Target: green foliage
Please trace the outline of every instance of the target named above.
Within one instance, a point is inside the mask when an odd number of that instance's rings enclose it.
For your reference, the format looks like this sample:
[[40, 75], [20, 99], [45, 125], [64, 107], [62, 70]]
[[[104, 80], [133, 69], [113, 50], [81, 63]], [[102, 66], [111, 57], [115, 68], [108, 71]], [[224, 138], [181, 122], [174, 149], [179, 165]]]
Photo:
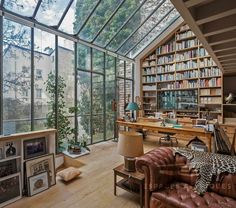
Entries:
[[[57, 118], [57, 123], [58, 129], [57, 127], [58, 137], [58, 146], [59, 150], [63, 149], [63, 144], [64, 142], [68, 142], [69, 138], [69, 137], [74, 131], [75, 130], [70, 127], [70, 122], [67, 116], [67, 113], [65, 105], [64, 96], [64, 90], [66, 86], [65, 81], [62, 76], [58, 76], [58, 83], [57, 94], [58, 98], [57, 107], [58, 111], [57, 112], [58, 120]], [[49, 128], [55, 128], [56, 124], [56, 116], [55, 112], [56, 106], [55, 99], [56, 93], [56, 79], [55, 75], [51, 71], [48, 75], [48, 78], [46, 82], [45, 81], [46, 87], [46, 92], [48, 93], [49, 97], [49, 101], [47, 102], [50, 109], [47, 115], [46, 126]]]

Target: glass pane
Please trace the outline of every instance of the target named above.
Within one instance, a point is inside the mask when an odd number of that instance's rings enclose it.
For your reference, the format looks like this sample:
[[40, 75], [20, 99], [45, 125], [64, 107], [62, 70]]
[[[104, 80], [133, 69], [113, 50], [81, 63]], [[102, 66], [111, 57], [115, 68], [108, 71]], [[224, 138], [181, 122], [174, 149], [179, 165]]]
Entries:
[[133, 64], [131, 62], [127, 62], [126, 60], [126, 78], [128, 78], [132, 79], [133, 77], [132, 78]]
[[117, 105], [118, 115], [118, 119], [119, 117], [122, 118], [125, 114], [125, 110], [124, 112], [125, 106], [125, 99], [124, 95], [125, 97], [124, 90], [124, 79], [117, 79], [117, 88], [116, 86], [117, 92], [117, 99], [118, 107]]
[[97, 8], [94, 13], [91, 17], [82, 31], [81, 30], [80, 37], [83, 39], [88, 40], [86, 41], [91, 41], [103, 25], [108, 19], [112, 13], [114, 11], [121, 1], [122, 0], [110, 0], [108, 1], [101, 1], [101, 2]]
[[104, 118], [103, 114], [104, 110], [104, 76], [102, 75], [97, 74], [93, 74], [92, 85], [92, 91], [93, 91], [92, 95], [93, 107], [92, 105], [93, 113], [92, 111], [93, 116], [92, 120], [93, 126], [92, 124], [93, 142], [101, 141], [104, 140], [104, 135], [103, 137], [104, 129]]
[[[75, 89], [74, 66], [74, 42], [59, 37], [58, 40], [58, 81], [60, 81], [58, 84], [58, 88], [60, 93], [58, 93], [59, 119], [58, 117], [59, 128], [67, 135], [65, 139], [63, 141], [63, 147], [67, 147], [68, 145], [68, 139], [73, 141], [74, 136], [73, 132], [74, 126], [74, 113], [69, 112], [69, 109], [73, 108], [73, 112], [74, 112], [74, 105], [75, 101], [74, 97]], [[68, 125], [62, 126], [64, 123], [68, 123]], [[69, 127], [71, 131], [69, 131], [65, 127]]]
[[67, 13], [59, 29], [63, 31], [71, 34], [75, 34], [77, 33], [88, 16], [98, 1], [99, 0], [89, 1], [74, 0], [74, 1]]
[[173, 8], [173, 5], [168, 1], [166, 2], [160, 6], [160, 8], [155, 11], [155, 13], [141, 26], [118, 51], [119, 53], [124, 54], [132, 47], [137, 43], [143, 38], [146, 36], [147, 32], [149, 32], [158, 22], [162, 20], [165, 15]]
[[26, 132], [31, 130], [31, 63], [31, 30], [30, 28], [8, 20], [4, 18], [3, 23], [3, 87], [3, 134], [11, 134], [21, 132]]
[[129, 56], [132, 58], [133, 58], [137, 55], [149, 44], [156, 39], [156, 38], [160, 33], [166, 29], [179, 17], [179, 13], [174, 9], [163, 21], [148, 34], [134, 49], [130, 52]]
[[97, 71], [103, 73], [104, 73], [104, 53], [95, 49], [92, 50], [93, 58], [92, 57], [93, 65], [93, 71]]
[[77, 64], [79, 69], [91, 70], [91, 52], [90, 48], [84, 45], [80, 44], [76, 45], [79, 47], [77, 47], [78, 53], [77, 51], [78, 55], [77, 57], [78, 61]]
[[138, 26], [142, 22], [147, 18], [150, 13], [152, 13], [161, 0], [154, 1], [152, 0], [147, 0], [147, 1], [140, 9], [128, 22], [125, 26], [118, 34], [108, 46], [109, 49], [114, 50], [131, 34]]
[[54, 26], [57, 25], [60, 19], [70, 0], [55, 0], [51, 1], [47, 0], [42, 0], [42, 2], [36, 16], [36, 20], [42, 23], [50, 26]]
[[34, 124], [35, 130], [50, 128], [55, 128], [55, 118], [50, 116], [54, 114], [54, 108], [50, 101], [54, 101], [54, 90], [46, 90], [47, 85], [52, 84], [55, 86], [55, 35], [48, 33], [38, 29], [34, 29], [34, 61], [35, 66], [34, 77], [34, 86], [35, 90], [34, 95], [35, 93], [34, 102]]
[[128, 80], [126, 80], [126, 84], [125, 88], [126, 92], [125, 93], [126, 97], [125, 101], [126, 99], [126, 105], [130, 102], [132, 102], [132, 93], [133, 95], [132, 86], [132, 81]]
[[79, 141], [81, 137], [87, 137], [88, 139], [88, 143], [91, 143], [91, 133], [90, 126], [91, 119], [90, 121], [91, 101], [91, 73], [88, 72], [78, 71], [78, 75], [77, 80], [78, 84], [77, 85], [77, 97], [78, 117], [78, 139]]
[[32, 16], [37, 4], [38, 0], [5, 0], [4, 2], [4, 6], [6, 9], [18, 14], [25, 16]]
[[114, 132], [115, 118], [114, 114], [106, 114], [106, 139], [109, 139], [114, 138]]
[[124, 77], [125, 76], [124, 67], [125, 62], [122, 60], [117, 59], [117, 76]]
[[131, 0], [126, 0], [124, 4], [122, 5], [113, 18], [107, 25], [98, 37], [95, 42], [96, 43], [99, 45], [104, 46], [110, 39], [118, 30], [129, 17], [135, 10], [143, 1]]

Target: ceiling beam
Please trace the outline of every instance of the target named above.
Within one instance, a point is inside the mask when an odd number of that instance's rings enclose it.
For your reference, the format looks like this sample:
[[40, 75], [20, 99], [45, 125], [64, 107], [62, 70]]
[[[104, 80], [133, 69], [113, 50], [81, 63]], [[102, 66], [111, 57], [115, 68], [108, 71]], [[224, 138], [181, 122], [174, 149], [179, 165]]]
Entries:
[[202, 3], [205, 3], [207, 1], [205, 0], [189, 0], [185, 2], [186, 7], [188, 7], [188, 8], [196, 6]]
[[236, 41], [231, 41], [233, 42], [229, 42], [227, 43], [221, 44], [214, 46], [212, 46], [212, 48], [214, 52], [218, 52], [232, 49], [236, 48]]
[[219, 57], [223, 55], [234, 54], [235, 53], [236, 55], [236, 49], [232, 49], [227, 51], [217, 52], [215, 53], [217, 57]]
[[202, 32], [205, 37], [222, 33], [229, 31], [236, 30], [236, 15], [232, 15], [230, 16], [213, 21], [202, 25]]
[[222, 59], [220, 58], [230, 57], [234, 56], [232, 57], [236, 56], [236, 53], [234, 53], [230, 54], [220, 55], [217, 56], [220, 61]]
[[207, 4], [201, 5], [195, 9], [194, 7], [194, 17], [198, 25], [204, 24], [208, 22], [214, 21], [228, 16], [236, 14], [236, 7], [235, 0], [227, 0], [227, 3], [222, 4], [222, 1], [214, 1]]
[[236, 64], [236, 57], [234, 58], [224, 59], [219, 62], [223, 63], [221, 64], [229, 62], [230, 63], [235, 62]]
[[208, 37], [207, 40], [210, 46], [212, 46], [220, 44], [229, 42], [234, 41], [236, 41], [236, 30], [232, 30], [234, 31], [227, 32], [220, 34]]

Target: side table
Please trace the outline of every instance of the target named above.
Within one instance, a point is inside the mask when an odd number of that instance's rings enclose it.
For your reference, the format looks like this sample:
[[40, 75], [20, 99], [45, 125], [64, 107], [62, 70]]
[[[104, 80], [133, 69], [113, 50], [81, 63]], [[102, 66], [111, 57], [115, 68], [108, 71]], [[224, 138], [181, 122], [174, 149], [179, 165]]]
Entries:
[[[137, 171], [133, 172], [131, 172], [125, 171], [124, 166], [123, 164], [122, 164], [113, 169], [114, 173], [114, 195], [116, 195], [116, 188], [117, 186], [131, 193], [139, 195], [140, 199], [140, 207], [142, 208], [144, 204], [144, 199], [143, 195], [144, 191], [144, 174], [141, 173]], [[119, 181], [117, 183], [117, 176], [124, 178]]]

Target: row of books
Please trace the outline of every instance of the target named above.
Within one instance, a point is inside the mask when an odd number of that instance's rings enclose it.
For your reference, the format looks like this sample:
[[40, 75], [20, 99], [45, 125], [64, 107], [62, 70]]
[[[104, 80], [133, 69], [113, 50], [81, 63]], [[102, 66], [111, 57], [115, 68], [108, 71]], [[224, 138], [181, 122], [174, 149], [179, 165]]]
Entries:
[[186, 69], [197, 68], [198, 67], [197, 62], [198, 61], [190, 60], [189, 61], [178, 63], [176, 65], [176, 70], [181, 70]]
[[175, 60], [178, 61], [183, 61], [187, 59], [194, 58], [198, 56], [198, 51], [196, 50], [189, 50], [191, 51], [187, 51], [182, 53], [177, 53], [175, 57]]
[[175, 51], [175, 44], [172, 40], [172, 42], [167, 43], [169, 44], [163, 45], [161, 46], [156, 49], [157, 54], [169, 53], [170, 52]]
[[182, 88], [197, 88], [198, 86], [198, 81], [192, 80], [185, 80], [181, 81], [176, 81], [175, 84], [175, 88], [181, 89]]
[[221, 95], [222, 92], [221, 89], [200, 89], [200, 95], [205, 96], [220, 95]]
[[154, 92], [144, 92], [143, 96], [146, 97], [155, 97], [156, 95], [156, 93]]
[[157, 81], [156, 76], [146, 76], [144, 77], [143, 78], [143, 83], [149, 83], [156, 82]]
[[209, 79], [204, 79], [200, 80], [200, 87], [218, 87], [218, 86], [220, 87], [222, 83], [222, 82], [221, 78], [213, 78]]
[[199, 63], [199, 66], [202, 67], [212, 66], [216, 64], [215, 63], [212, 58], [203, 58], [205, 59], [201, 59]]
[[170, 83], [162, 83], [160, 84], [159, 82], [158, 87], [158, 89], [164, 90], [169, 89], [174, 89], [175, 87], [174, 82]]
[[195, 34], [190, 30], [188, 31], [187, 31], [184, 33], [179, 33], [176, 35], [176, 39], [179, 40], [186, 38], [195, 36]]
[[142, 67], [147, 67], [154, 66], [157, 64], [155, 63], [157, 62], [153, 61], [148, 62], [150, 61], [145, 61], [144, 63], [143, 61]]
[[176, 43], [176, 50], [180, 50], [196, 46], [198, 45], [198, 40], [196, 39], [192, 39], [194, 40], [189, 40], [183, 41], [179, 43]]
[[200, 103], [203, 104], [220, 104], [222, 102], [222, 98], [220, 97], [201, 97], [200, 99]]
[[154, 54], [150, 55], [149, 54], [148, 59], [151, 60], [156, 58], [156, 55]]
[[174, 72], [175, 71], [175, 67], [174, 64], [172, 65], [168, 65], [158, 66], [156, 72], [157, 70], [157, 73]]
[[143, 71], [144, 76], [145, 75], [154, 74], [156, 73], [156, 68], [155, 67], [151, 67], [149, 68], [145, 68]]
[[183, 31], [190, 29], [188, 25], [186, 24], [182, 26], [181, 26], [179, 30], [180, 32]]
[[205, 77], [217, 76], [221, 76], [221, 72], [219, 68], [217, 67], [213, 67], [211, 68], [204, 68], [200, 70], [200, 77], [204, 78]]
[[200, 57], [204, 56], [208, 56], [209, 55], [207, 51], [203, 48], [199, 48], [199, 56], [202, 56]]
[[193, 78], [198, 78], [198, 70], [192, 70], [190, 71], [186, 71], [182, 73], [176, 73], [176, 80], [182, 79]]
[[163, 56], [158, 58], [157, 63], [158, 64], [166, 64], [167, 63], [175, 61], [174, 60], [174, 55], [166, 55], [168, 56]]
[[157, 81], [173, 81], [174, 79], [174, 75], [172, 74], [164, 74], [162, 75], [158, 75], [157, 77]]
[[156, 90], [156, 85], [150, 85], [152, 86], [148, 85], [144, 85], [143, 87], [143, 91], [151, 91]]

